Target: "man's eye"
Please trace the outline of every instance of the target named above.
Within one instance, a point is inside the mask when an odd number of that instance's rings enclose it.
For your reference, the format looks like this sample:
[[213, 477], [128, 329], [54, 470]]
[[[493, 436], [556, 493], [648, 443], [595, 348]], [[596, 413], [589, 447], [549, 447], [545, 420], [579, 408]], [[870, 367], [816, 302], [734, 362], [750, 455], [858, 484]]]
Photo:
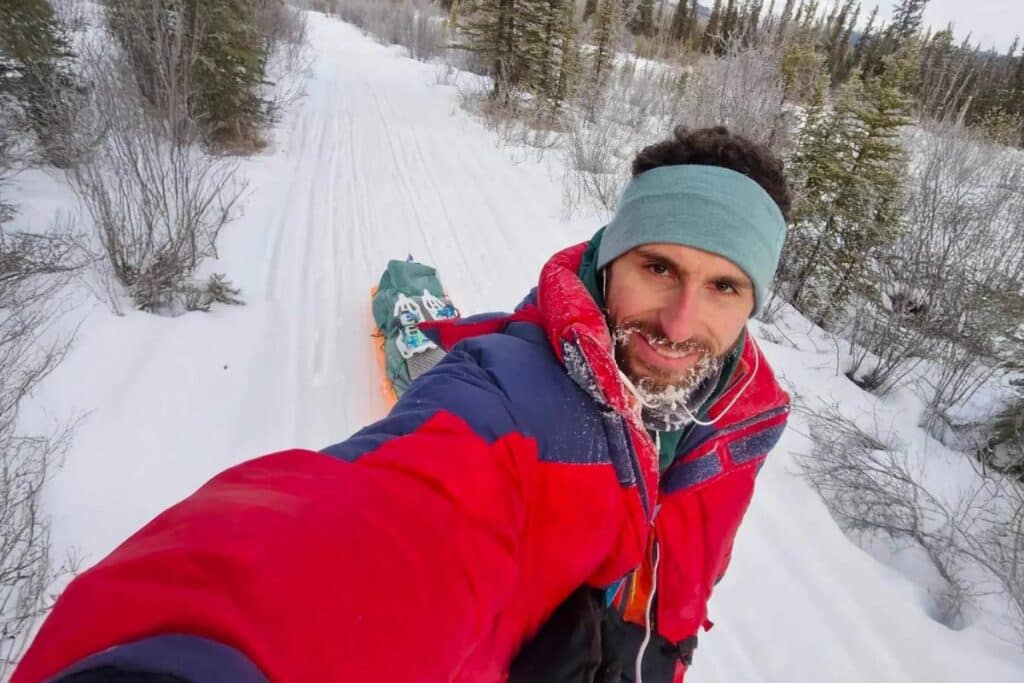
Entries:
[[656, 275], [664, 275], [669, 273], [669, 268], [664, 264], [656, 262], [647, 265], [646, 268], [651, 272]]
[[739, 292], [734, 285], [730, 281], [720, 280], [715, 283], [716, 290], [721, 293], [728, 294], [734, 294]]

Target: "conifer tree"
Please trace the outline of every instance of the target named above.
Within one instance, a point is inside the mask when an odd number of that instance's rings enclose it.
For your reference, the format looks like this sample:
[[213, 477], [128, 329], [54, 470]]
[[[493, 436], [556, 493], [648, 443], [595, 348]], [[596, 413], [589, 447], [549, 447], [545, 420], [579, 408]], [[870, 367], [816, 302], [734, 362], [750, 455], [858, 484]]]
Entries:
[[[160, 5], [148, 0], [109, 0], [106, 6], [106, 23], [131, 60], [140, 91], [159, 111], [167, 113], [171, 102], [184, 94], [187, 116], [198, 123], [208, 144], [223, 149], [248, 149], [258, 144], [259, 129], [268, 121], [268, 106], [261, 94], [267, 59], [267, 39], [258, 28], [251, 0], [162, 0]], [[183, 46], [178, 50], [165, 47], [174, 43]]]
[[579, 38], [579, 27], [576, 21], [576, 8], [574, 0], [562, 0], [561, 6], [560, 28], [558, 38], [559, 68], [557, 88], [552, 101], [557, 109], [572, 96], [577, 87], [581, 77], [581, 60]]
[[682, 42], [686, 33], [687, 24], [687, 4], [686, 0], [679, 0], [674, 10], [669, 30], [670, 39], [677, 42]]
[[459, 22], [460, 47], [480, 53], [489, 65], [493, 80], [491, 98], [505, 106], [511, 105], [514, 92], [521, 91], [537, 96], [540, 108], [555, 112], [560, 106], [565, 94], [572, 89], [578, 70], [578, 30], [575, 17], [575, 2], [571, 0], [472, 0], [466, 4]]
[[751, 45], [756, 39], [760, 28], [761, 18], [761, 14], [763, 10], [763, 0], [757, 0], [751, 3], [748, 13], [745, 20], [744, 39], [744, 45]]
[[835, 69], [833, 75], [833, 85], [843, 82], [849, 75], [852, 66], [851, 51], [850, 45], [852, 34], [860, 16], [861, 6], [858, 1], [852, 13], [848, 16], [845, 28], [839, 39], [835, 59]]
[[854, 53], [853, 63], [860, 65], [864, 64], [867, 51], [872, 42], [876, 39], [876, 27], [875, 23], [877, 19], [879, 10], [879, 6], [876, 4], [873, 9], [857, 43]]
[[703, 52], [708, 53], [714, 51], [718, 51], [721, 43], [722, 11], [721, 0], [715, 0], [709, 19], [704, 30], [701, 46]]
[[448, 8], [447, 23], [447, 27], [450, 32], [454, 32], [459, 24], [461, 6], [460, 8], [460, 0], [451, 0]]
[[916, 56], [912, 50], [904, 50], [886, 58], [882, 73], [866, 85], [856, 76], [843, 86], [835, 109], [826, 113], [823, 103], [823, 85], [819, 82], [792, 167], [797, 186], [793, 236], [782, 278], [789, 282], [789, 299], [818, 323], [828, 326], [837, 322], [854, 293], [870, 295], [879, 284], [871, 261], [898, 237], [902, 228], [901, 215], [902, 181], [906, 171], [906, 159], [899, 137], [908, 120], [909, 100], [905, 91], [916, 69]]
[[806, 0], [801, 3], [802, 16], [802, 20], [796, 21], [796, 24], [808, 31], [814, 30], [818, 20], [819, 0]]
[[897, 52], [919, 38], [920, 31], [923, 20], [923, 12], [929, 0], [900, 0], [899, 4], [894, 7], [892, 20], [876, 40], [873, 40], [866, 55], [862, 70], [866, 77], [879, 74], [884, 67], [885, 58]]
[[69, 93], [75, 85], [68, 64], [71, 54], [70, 44], [63, 28], [58, 21], [48, 0], [6, 0], [0, 7], [0, 96], [9, 95], [21, 103], [28, 123], [38, 139], [39, 147], [47, 161], [58, 167], [68, 167], [72, 161], [65, 143], [69, 124]]
[[575, 3], [571, 0], [524, 0], [520, 12], [521, 31], [520, 54], [522, 77], [519, 85], [540, 99], [542, 107], [553, 113], [558, 111], [568, 92], [574, 87], [578, 72], [578, 45], [575, 18]]
[[910, 39], [919, 34], [923, 21], [923, 14], [929, 0], [900, 0], [899, 4], [894, 7], [893, 11], [892, 20], [889, 25], [886, 35], [892, 42], [893, 51], [905, 45]]
[[480, 54], [493, 80], [491, 99], [509, 106], [514, 91], [522, 77], [522, 54], [520, 40], [522, 31], [521, 18], [517, 16], [517, 10], [522, 11], [523, 0], [465, 0], [459, 26], [460, 42], [454, 46]]
[[865, 92], [865, 106], [858, 108], [857, 115], [861, 131], [855, 151], [853, 172], [861, 177], [866, 195], [862, 220], [848, 225], [843, 235], [843, 249], [836, 254], [837, 280], [832, 287], [827, 307], [820, 317], [827, 322], [835, 320], [842, 312], [851, 295], [857, 292], [871, 294], [878, 286], [877, 274], [871, 270], [872, 258], [889, 247], [899, 236], [903, 228], [901, 204], [903, 183], [906, 173], [907, 157], [900, 140], [901, 132], [910, 121], [909, 113], [911, 101], [906, 92], [918, 70], [917, 54], [913, 48], [905, 48], [886, 57], [881, 74], [868, 83]]
[[793, 25], [797, 27], [802, 27], [804, 22], [804, 17], [805, 1], [801, 0], [796, 12], [793, 18]]
[[[699, 20], [698, 5], [698, 0], [691, 0], [690, 4], [690, 8], [687, 14], [687, 29], [686, 27], [687, 42], [699, 49], [701, 48], [701, 24]], [[686, 0], [680, 0], [681, 3]]]
[[639, 0], [630, 22], [630, 30], [636, 35], [640, 35], [649, 37], [654, 34], [654, 0]]
[[259, 33], [251, 0], [194, 0], [204, 29], [197, 46], [201, 58], [196, 60], [193, 81], [197, 87], [194, 115], [203, 126], [210, 142], [221, 148], [241, 147], [247, 149], [257, 142], [260, 130], [268, 120], [268, 104], [261, 94], [261, 87], [264, 83], [267, 55], [266, 38]]
[[802, 103], [811, 97], [821, 72], [828, 72], [825, 68], [825, 55], [817, 49], [814, 35], [810, 30], [800, 27], [791, 32], [781, 51], [779, 67], [784, 83], [784, 97], [787, 102]]
[[847, 58], [848, 42], [856, 16], [854, 9], [855, 0], [846, 0], [842, 6], [836, 5], [838, 9], [830, 19], [829, 34], [826, 40], [825, 50], [827, 55], [827, 66], [833, 82], [839, 81], [838, 75]]
[[795, 0], [786, 0], [781, 16], [779, 20], [778, 29], [776, 36], [776, 44], [780, 45], [784, 42], [790, 23], [793, 18], [793, 13]]
[[720, 42], [720, 48], [717, 52], [721, 52], [729, 42], [735, 33], [739, 20], [736, 0], [726, 0], [726, 4], [723, 13], [719, 32], [722, 38]]
[[759, 29], [767, 32], [771, 32], [774, 29], [776, 20], [775, 17], [775, 8], [776, 0], [770, 0], [767, 12], [764, 16], [763, 20]]
[[603, 89], [613, 65], [619, 33], [623, 20], [621, 5], [618, 0], [600, 0], [594, 26], [594, 47], [589, 79], [592, 87], [592, 91], [595, 95]]
[[1010, 89], [1011, 95], [1011, 100], [1010, 109], [1016, 114], [1024, 119], [1024, 52], [1016, 59], [1016, 67]]

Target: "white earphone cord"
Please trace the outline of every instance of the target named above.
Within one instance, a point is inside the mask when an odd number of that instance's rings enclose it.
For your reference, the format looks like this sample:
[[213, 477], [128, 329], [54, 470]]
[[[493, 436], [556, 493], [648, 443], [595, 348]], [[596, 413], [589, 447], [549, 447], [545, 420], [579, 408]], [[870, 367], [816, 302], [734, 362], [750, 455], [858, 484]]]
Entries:
[[634, 679], [636, 683], [643, 683], [642, 665], [643, 657], [652, 637], [652, 609], [657, 588], [658, 578], [658, 572], [660, 557], [660, 550], [655, 540], [653, 551], [652, 587], [647, 603], [645, 613], [645, 636], [639, 648], [637, 657], [635, 663], [635, 674]]
[[[711, 426], [723, 418], [727, 414], [750, 385], [754, 378], [759, 367], [759, 353], [755, 353], [754, 358], [754, 367], [752, 371], [742, 387], [725, 408], [716, 418], [706, 422], [698, 419], [684, 403], [680, 404], [684, 410], [694, 423], [704, 426]], [[644, 399], [642, 395], [630, 379], [620, 368], [618, 371], [621, 378], [625, 385], [641, 404], [649, 408], [654, 407]]]

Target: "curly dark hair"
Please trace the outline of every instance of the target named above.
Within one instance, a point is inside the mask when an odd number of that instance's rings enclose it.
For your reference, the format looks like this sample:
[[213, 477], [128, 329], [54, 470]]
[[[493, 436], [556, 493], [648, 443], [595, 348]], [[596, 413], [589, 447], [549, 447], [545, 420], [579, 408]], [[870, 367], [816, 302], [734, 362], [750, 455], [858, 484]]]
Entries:
[[647, 147], [638, 154], [632, 163], [632, 172], [634, 177], [644, 172], [661, 166], [691, 164], [724, 167], [744, 174], [756, 181], [773, 199], [788, 223], [792, 199], [792, 195], [784, 174], [784, 163], [764, 146], [731, 131], [727, 127], [719, 126], [692, 131], [684, 126], [677, 126], [671, 138]]

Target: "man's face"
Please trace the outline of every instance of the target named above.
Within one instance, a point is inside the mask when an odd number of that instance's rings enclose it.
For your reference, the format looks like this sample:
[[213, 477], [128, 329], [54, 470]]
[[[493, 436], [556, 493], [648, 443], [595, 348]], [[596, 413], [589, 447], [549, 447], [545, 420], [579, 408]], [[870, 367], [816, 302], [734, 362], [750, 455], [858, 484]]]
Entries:
[[747, 275], [728, 259], [694, 248], [671, 244], [650, 244], [637, 247], [618, 258], [609, 266], [606, 296], [610, 326], [616, 342], [616, 354], [619, 366], [636, 385], [654, 393], [691, 389], [718, 369], [721, 359], [736, 343], [754, 307], [753, 285]]

